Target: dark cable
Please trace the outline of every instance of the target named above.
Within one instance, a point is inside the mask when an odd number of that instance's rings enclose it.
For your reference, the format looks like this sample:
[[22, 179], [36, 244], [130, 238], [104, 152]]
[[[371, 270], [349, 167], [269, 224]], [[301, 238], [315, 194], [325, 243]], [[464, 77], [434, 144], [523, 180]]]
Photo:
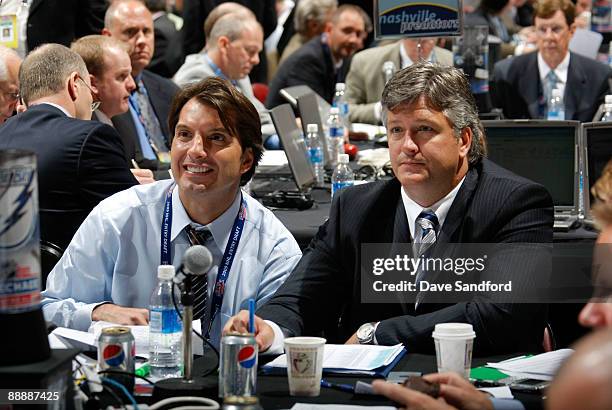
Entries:
[[105, 369], [107, 370], [102, 370], [97, 373], [100, 374], [120, 374], [132, 376], [143, 380], [152, 385], [154, 384], [154, 382], [147, 378], [143, 376], [139, 375], [135, 373], [125, 371], [110, 369]]

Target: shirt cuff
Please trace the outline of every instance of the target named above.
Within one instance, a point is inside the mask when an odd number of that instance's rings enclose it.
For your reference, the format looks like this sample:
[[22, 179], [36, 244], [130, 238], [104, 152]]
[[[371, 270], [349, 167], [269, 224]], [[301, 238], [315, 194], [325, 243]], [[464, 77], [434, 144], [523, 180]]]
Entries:
[[105, 302], [99, 303], [86, 304], [78, 308], [74, 313], [72, 320], [72, 325], [71, 327], [77, 330], [87, 331], [92, 323], [92, 313], [93, 309], [102, 304], [108, 303], [110, 302]]
[[268, 355], [278, 355], [284, 353], [284, 335], [282, 331], [279, 326], [275, 323], [269, 320], [264, 320], [273, 330], [274, 334], [274, 338], [272, 343], [270, 347], [264, 352], [261, 354]]
[[372, 342], [374, 345], [378, 345], [378, 342], [376, 336], [376, 331], [380, 322], [380, 321], [374, 324], [373, 338]]

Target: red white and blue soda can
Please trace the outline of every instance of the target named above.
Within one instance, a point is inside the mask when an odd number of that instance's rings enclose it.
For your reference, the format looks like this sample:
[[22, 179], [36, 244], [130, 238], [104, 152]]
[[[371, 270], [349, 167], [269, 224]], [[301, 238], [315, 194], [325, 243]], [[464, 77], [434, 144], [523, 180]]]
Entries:
[[256, 382], [257, 370], [258, 348], [255, 338], [253, 334], [243, 334], [231, 333], [226, 335], [221, 339], [220, 354], [219, 391], [219, 397], [225, 397], [234, 396], [241, 397], [254, 396], [256, 392]]
[[98, 363], [99, 371], [109, 371], [104, 376], [112, 379], [124, 385], [129, 391], [133, 391], [134, 385], [135, 359], [135, 341], [130, 329], [127, 327], [115, 326], [117, 327], [109, 327], [102, 330], [98, 339]]

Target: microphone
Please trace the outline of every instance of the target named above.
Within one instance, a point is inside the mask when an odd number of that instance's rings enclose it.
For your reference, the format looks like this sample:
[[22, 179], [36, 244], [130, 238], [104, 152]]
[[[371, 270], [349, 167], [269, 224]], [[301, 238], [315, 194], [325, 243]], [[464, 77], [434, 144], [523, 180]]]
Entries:
[[206, 274], [212, 266], [213, 262], [211, 253], [204, 245], [193, 245], [187, 249], [182, 259], [182, 262], [173, 280], [174, 283], [181, 284], [184, 280], [186, 276], [200, 276]]
[[385, 61], [382, 67], [382, 71], [384, 75], [385, 80], [385, 84], [390, 80], [394, 73], [396, 69], [395, 65], [393, 61]]

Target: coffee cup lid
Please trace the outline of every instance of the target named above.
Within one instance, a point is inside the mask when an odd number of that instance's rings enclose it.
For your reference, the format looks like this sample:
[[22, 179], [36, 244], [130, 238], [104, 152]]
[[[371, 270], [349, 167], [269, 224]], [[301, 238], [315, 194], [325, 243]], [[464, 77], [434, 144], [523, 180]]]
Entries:
[[435, 338], [451, 338], [455, 339], [462, 338], [475, 338], [476, 335], [471, 324], [465, 323], [443, 323], [439, 324], [436, 324], [434, 331], [432, 335]]

